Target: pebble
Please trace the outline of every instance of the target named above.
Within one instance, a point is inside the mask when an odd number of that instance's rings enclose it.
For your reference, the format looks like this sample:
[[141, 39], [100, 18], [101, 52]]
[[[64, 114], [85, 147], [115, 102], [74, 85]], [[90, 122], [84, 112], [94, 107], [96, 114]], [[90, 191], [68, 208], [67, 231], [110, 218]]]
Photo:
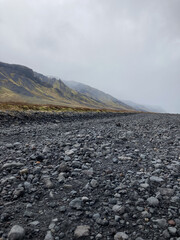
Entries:
[[115, 234], [114, 239], [115, 240], [125, 240], [129, 238], [127, 234], [124, 232], [119, 232]]
[[25, 235], [25, 231], [23, 227], [18, 225], [14, 225], [11, 229], [8, 235], [9, 240], [19, 240], [23, 239]]
[[51, 182], [53, 181], [51, 181], [49, 176], [43, 176], [42, 178], [46, 188], [51, 189], [54, 187], [53, 183]]
[[166, 228], [167, 227], [167, 223], [166, 219], [157, 219], [156, 221], [161, 228]]
[[123, 214], [125, 212], [125, 208], [122, 206], [118, 205], [114, 205], [112, 209], [115, 213]]
[[89, 236], [90, 232], [90, 226], [88, 225], [79, 225], [81, 226], [77, 226], [77, 228], [75, 230], [74, 234], [75, 238], [78, 238], [76, 239]]
[[35, 221], [28, 223], [33, 226], [36, 226], [40, 224], [40, 222], [38, 221]]
[[166, 196], [172, 196], [174, 193], [174, 189], [168, 188], [160, 188], [158, 189], [161, 195]]
[[22, 175], [25, 174], [29, 173], [28, 172], [28, 169], [26, 168], [23, 169], [18, 172]]
[[159, 200], [155, 197], [149, 197], [147, 200], [147, 201], [149, 205], [150, 206], [155, 207], [159, 205]]
[[53, 236], [52, 235], [51, 231], [48, 231], [44, 239], [45, 240], [54, 240]]
[[151, 176], [150, 179], [151, 182], [155, 182], [160, 183], [164, 181], [161, 177], [153, 176]]
[[83, 202], [81, 198], [76, 198], [72, 200], [69, 204], [69, 205], [71, 208], [79, 210], [82, 209], [82, 204]]
[[[168, 239], [173, 240], [179, 238], [180, 219], [179, 215], [180, 191], [179, 136], [180, 116], [175, 114], [136, 114], [124, 116], [112, 113], [105, 114], [85, 113], [81, 114], [65, 113], [39, 113], [29, 112], [27, 116], [23, 113], [18, 113], [20, 117], [14, 121], [4, 112], [8, 121], [2, 120], [4, 115], [0, 112], [0, 197], [0, 238], [9, 240], [10, 228], [15, 224], [23, 224], [26, 234], [16, 239], [81, 239], [133, 239], [137, 240], [154, 239]], [[120, 121], [120, 127], [115, 126]], [[7, 147], [7, 143], [12, 145]]]
[[91, 187], [96, 188], [98, 185], [98, 181], [94, 179], [92, 179], [90, 183]]
[[171, 236], [172, 234], [174, 236], [176, 234], [177, 230], [175, 227], [168, 227], [168, 230]]
[[96, 235], [95, 239], [98, 239], [96, 240], [101, 239], [103, 238], [103, 235], [99, 233], [99, 234]]
[[2, 169], [11, 168], [19, 168], [23, 166], [23, 163], [12, 161], [14, 162], [6, 163], [2, 166]]

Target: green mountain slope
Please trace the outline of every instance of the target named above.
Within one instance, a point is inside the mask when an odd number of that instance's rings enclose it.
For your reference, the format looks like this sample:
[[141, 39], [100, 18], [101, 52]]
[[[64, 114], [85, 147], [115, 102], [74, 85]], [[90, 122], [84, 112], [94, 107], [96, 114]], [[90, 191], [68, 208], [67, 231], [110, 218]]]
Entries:
[[97, 101], [99, 101], [103, 103], [108, 106], [110, 106], [113, 108], [117, 108], [119, 107], [127, 109], [131, 109], [133, 108], [115, 98], [110, 95], [92, 87], [85, 84], [79, 83], [80, 82], [70, 81], [64, 81], [65, 84], [69, 87], [76, 91], [89, 97], [91, 97]]
[[6, 102], [11, 101], [32, 103], [37, 104], [50, 104], [66, 106], [78, 107], [103, 108], [112, 108], [121, 110], [126, 109], [125, 107], [120, 105], [116, 106], [109, 105], [104, 102], [82, 93], [80, 93], [72, 89], [67, 86], [59, 79], [44, 76], [44, 75], [35, 72], [31, 69], [24, 66], [13, 64], [0, 63], [0, 102]]

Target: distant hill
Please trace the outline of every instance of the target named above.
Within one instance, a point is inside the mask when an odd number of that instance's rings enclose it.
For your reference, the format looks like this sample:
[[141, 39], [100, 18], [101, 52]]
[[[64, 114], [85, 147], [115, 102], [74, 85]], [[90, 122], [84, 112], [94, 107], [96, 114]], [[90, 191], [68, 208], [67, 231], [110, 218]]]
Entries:
[[165, 113], [166, 111], [162, 108], [158, 106], [154, 106], [144, 105], [138, 104], [132, 101], [128, 100], [123, 100], [123, 102], [130, 106], [134, 109], [138, 111], [150, 112]]
[[119, 108], [120, 106], [125, 109], [130, 109], [132, 110], [133, 108], [115, 98], [110, 95], [99, 90], [88, 85], [73, 81], [64, 81], [64, 82], [67, 86], [81, 94], [85, 95], [94, 99], [97, 101], [101, 102], [107, 105], [107, 106], [111, 106], [113, 108]]
[[0, 62], [0, 101], [9, 102], [7, 101], [23, 102], [41, 104], [49, 104], [79, 107], [83, 106], [91, 108], [111, 108], [119, 110], [124, 110], [128, 109], [121, 103], [113, 104], [96, 99], [91, 96], [87, 96], [86, 94], [80, 93], [70, 88], [59, 79], [54, 78], [45, 76], [41, 74], [35, 72], [31, 69], [27, 67], [15, 64], [9, 64]]

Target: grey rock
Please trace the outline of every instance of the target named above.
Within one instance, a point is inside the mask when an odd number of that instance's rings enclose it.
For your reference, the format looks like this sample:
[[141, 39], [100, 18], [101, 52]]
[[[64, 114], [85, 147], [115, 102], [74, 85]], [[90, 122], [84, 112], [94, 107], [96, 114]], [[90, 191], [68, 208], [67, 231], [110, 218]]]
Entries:
[[174, 193], [174, 189], [168, 188], [160, 188], [158, 189], [161, 195], [166, 196], [172, 196]]
[[113, 163], [118, 163], [118, 159], [117, 158], [113, 158]]
[[142, 213], [142, 217], [145, 218], [150, 218], [151, 216], [151, 214], [147, 211], [143, 211]]
[[168, 227], [168, 232], [169, 230], [170, 235], [174, 236], [176, 234], [177, 230], [175, 227]]
[[29, 211], [31, 210], [27, 210], [24, 212], [24, 216], [27, 217], [32, 217], [34, 215], [33, 212]]
[[147, 183], [140, 184], [141, 187], [146, 189], [147, 187], [148, 189], [149, 185], [148, 183]]
[[102, 226], [107, 226], [109, 223], [107, 219], [105, 219], [97, 218], [96, 221], [96, 223]]
[[115, 234], [114, 239], [115, 240], [124, 240], [128, 239], [128, 235], [124, 232], [119, 232]]
[[45, 146], [43, 149], [43, 153], [48, 153], [50, 150], [48, 146]]
[[175, 220], [176, 226], [180, 227], [180, 218], [176, 218]]
[[14, 200], [15, 199], [16, 199], [22, 196], [23, 196], [24, 192], [24, 188], [23, 187], [19, 187], [15, 189], [13, 193]]
[[98, 213], [94, 214], [93, 215], [93, 219], [94, 219], [96, 220], [100, 218], [100, 214]]
[[25, 183], [24, 181], [24, 186], [26, 190], [30, 191], [32, 187], [32, 184], [31, 183], [26, 181]]
[[170, 235], [167, 229], [165, 230], [164, 230], [162, 234], [165, 239], [170, 239]]
[[114, 205], [112, 209], [115, 213], [123, 214], [125, 211], [125, 207], [123, 206], [118, 205]]
[[40, 222], [38, 221], [35, 221], [28, 223], [33, 226], [36, 226], [40, 224]]
[[50, 177], [45, 175], [46, 176], [42, 176], [42, 178], [46, 188], [51, 189], [54, 187], [54, 186], [51, 180], [50, 181]]
[[173, 203], [179, 203], [180, 205], [180, 197], [178, 196], [173, 196], [170, 201]]
[[90, 235], [90, 226], [88, 225], [79, 225], [81, 226], [77, 226], [77, 228], [75, 230], [74, 234], [75, 238], [78, 238], [76, 239], [86, 237]]
[[99, 233], [95, 236], [95, 239], [99, 240], [97, 239], [102, 239], [103, 237], [103, 235]]
[[118, 156], [118, 159], [124, 161], [132, 160], [132, 158], [127, 156]]
[[66, 162], [62, 162], [59, 166], [58, 170], [61, 172], [68, 172], [69, 171], [69, 167], [67, 163]]
[[58, 176], [58, 182], [59, 182], [63, 183], [65, 180], [65, 173], [61, 172]]
[[160, 183], [164, 181], [161, 177], [153, 176], [151, 176], [150, 179], [151, 182], [155, 182]]
[[149, 197], [147, 200], [149, 206], [150, 206], [154, 207], [159, 205], [159, 200], [155, 197]]
[[52, 235], [51, 231], [48, 231], [44, 239], [45, 240], [54, 240], [53, 236]]
[[98, 181], [94, 179], [92, 179], [90, 183], [91, 187], [96, 188], [98, 185]]
[[23, 166], [23, 164], [22, 163], [13, 161], [14, 162], [6, 163], [2, 166], [2, 169], [11, 168], [19, 168]]
[[115, 221], [118, 222], [120, 221], [121, 217], [117, 215], [115, 215]]
[[13, 148], [13, 144], [9, 143], [7, 143], [6, 146], [8, 149]]
[[65, 151], [65, 154], [68, 156], [70, 156], [74, 154], [74, 149], [69, 150]]
[[23, 227], [18, 225], [14, 225], [11, 229], [8, 235], [9, 240], [19, 240], [23, 239], [25, 235], [25, 231]]
[[157, 219], [156, 222], [158, 223], [159, 227], [164, 228], [166, 228], [168, 224], [167, 223], [166, 219]]
[[78, 210], [82, 209], [82, 204], [83, 202], [81, 198], [76, 198], [72, 200], [69, 204], [70, 207], [74, 209]]

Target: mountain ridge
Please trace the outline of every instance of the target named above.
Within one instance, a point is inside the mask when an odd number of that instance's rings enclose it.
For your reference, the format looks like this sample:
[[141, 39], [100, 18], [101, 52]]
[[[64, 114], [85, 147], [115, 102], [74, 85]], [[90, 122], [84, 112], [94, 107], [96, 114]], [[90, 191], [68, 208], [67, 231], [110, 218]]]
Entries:
[[128, 109], [132, 109], [133, 108], [123, 102], [117, 99], [109, 94], [106, 93], [100, 90], [90, 86], [89, 85], [74, 81], [64, 81], [65, 84], [72, 89], [82, 94], [85, 94], [87, 96], [92, 96], [95, 100], [109, 104], [114, 105], [119, 104]]
[[93, 96], [87, 96], [86, 94], [80, 93], [68, 87], [61, 79], [57, 79], [52, 77], [48, 77], [42, 74], [36, 72], [29, 68], [28, 67], [16, 64], [11, 64], [0, 62], [0, 101], [14, 101], [41, 104], [49, 104], [71, 106], [76, 106], [74, 107], [82, 106], [92, 108], [103, 108], [121, 110], [129, 110], [123, 105], [118, 102], [113, 104], [93, 98]]

